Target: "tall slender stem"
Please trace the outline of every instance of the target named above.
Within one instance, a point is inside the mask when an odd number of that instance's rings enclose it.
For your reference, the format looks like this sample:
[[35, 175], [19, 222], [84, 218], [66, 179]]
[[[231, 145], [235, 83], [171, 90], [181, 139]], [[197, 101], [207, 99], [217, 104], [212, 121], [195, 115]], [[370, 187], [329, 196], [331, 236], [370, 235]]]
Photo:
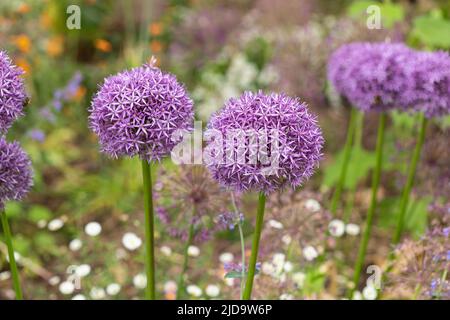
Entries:
[[[253, 238], [251, 255], [249, 263], [248, 276], [247, 274], [246, 284], [243, 297], [244, 300], [250, 300], [252, 291], [254, 276], [255, 275], [257, 259], [258, 255], [259, 245], [262, 229], [263, 224], [265, 207], [266, 197], [264, 193], [260, 192], [259, 196], [257, 214], [256, 221], [255, 230]], [[242, 267], [245, 268], [245, 266]]]
[[351, 154], [351, 152], [357, 119], [357, 112], [358, 112], [355, 108], [351, 108], [349, 127], [347, 133], [346, 141], [344, 147], [343, 161], [341, 166], [339, 179], [334, 192], [331, 203], [330, 208], [331, 211], [334, 215], [336, 212], [338, 203], [340, 199], [342, 191], [344, 187], [347, 173], [348, 166]]
[[143, 177], [144, 197], [145, 221], [145, 236], [146, 266], [147, 285], [145, 293], [145, 298], [148, 300], [155, 300], [155, 270], [154, 247], [154, 210], [153, 206], [152, 183], [150, 165], [146, 160], [142, 160], [142, 171]]
[[240, 299], [243, 300], [243, 298], [245, 286], [244, 287], [245, 281], [245, 265], [246, 267], [245, 258], [245, 240], [243, 232], [242, 222], [239, 217], [240, 213], [236, 203], [235, 197], [233, 192], [231, 192], [231, 194], [232, 204], [236, 215], [239, 220], [238, 226], [240, 239], [241, 249], [241, 262], [242, 268], [241, 272], [240, 295]]
[[17, 266], [15, 258], [14, 250], [12, 241], [12, 237], [8, 221], [6, 214], [4, 210], [0, 209], [0, 213], [5, 240], [7, 246], [8, 252], [9, 261], [11, 273], [12, 274], [13, 284], [17, 300], [22, 300], [23, 296], [20, 284], [19, 275]]
[[[184, 280], [188, 267], [188, 261], [189, 257], [188, 254], [189, 248], [191, 245], [194, 237], [194, 233], [195, 229], [193, 220], [191, 223], [189, 230], [187, 242], [186, 242], [183, 255], [183, 263], [181, 272], [179, 276], [177, 288], [177, 293], [176, 297], [177, 299], [181, 296], [180, 293], [185, 291], [184, 290]], [[194, 204], [192, 217], [195, 217], [195, 206]]]
[[405, 217], [409, 201], [410, 194], [414, 183], [416, 169], [420, 158], [422, 147], [424, 142], [427, 124], [427, 119], [422, 112], [420, 116], [420, 124], [419, 135], [416, 143], [414, 152], [409, 166], [407, 180], [405, 187], [404, 187], [400, 204], [400, 208], [398, 220], [397, 225], [393, 239], [393, 243], [396, 244], [399, 242], [403, 229], [404, 229]]
[[383, 154], [384, 136], [385, 125], [387, 116], [385, 112], [380, 115], [377, 137], [376, 154], [376, 164], [375, 168], [373, 172], [372, 181], [372, 190], [371, 201], [367, 216], [366, 221], [364, 232], [360, 243], [358, 255], [355, 265], [354, 270], [354, 277], [353, 282], [354, 286], [350, 292], [350, 298], [358, 285], [362, 269], [365, 259], [368, 243], [370, 237], [372, 226], [373, 217], [376, 210], [377, 204], [377, 198], [378, 188], [380, 183], [380, 179], [382, 167]]

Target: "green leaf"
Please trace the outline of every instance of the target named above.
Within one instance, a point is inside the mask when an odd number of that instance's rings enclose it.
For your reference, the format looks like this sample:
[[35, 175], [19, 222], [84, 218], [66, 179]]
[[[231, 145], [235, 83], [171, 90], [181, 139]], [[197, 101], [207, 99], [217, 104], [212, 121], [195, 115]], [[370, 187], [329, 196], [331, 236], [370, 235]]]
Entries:
[[[427, 209], [431, 199], [427, 197], [426, 198], [416, 199], [410, 199], [410, 203], [409, 203], [405, 218], [405, 230], [411, 233], [414, 238], [418, 238], [423, 235], [426, 229], [428, 220], [427, 215]], [[379, 226], [387, 229], [396, 227], [398, 220], [399, 213], [400, 197], [394, 198], [387, 198], [382, 201], [379, 206], [380, 213], [379, 220]]]
[[[353, 147], [351, 155], [350, 163], [348, 167], [346, 180], [344, 186], [344, 187], [349, 189], [355, 187], [360, 181], [366, 177], [370, 170], [374, 166], [375, 160], [375, 153], [367, 151], [360, 147]], [[337, 155], [334, 163], [326, 168], [324, 174], [324, 178], [323, 182], [325, 186], [331, 187], [335, 185], [339, 178], [344, 157], [343, 150], [341, 150]]]
[[450, 21], [444, 19], [439, 17], [433, 16], [421, 16], [414, 19], [413, 24], [413, 29], [411, 33], [412, 37], [416, 38], [425, 45], [434, 48], [450, 49]]
[[34, 222], [37, 222], [41, 220], [49, 220], [52, 216], [52, 212], [45, 207], [41, 206], [34, 206], [30, 209], [29, 214], [29, 219]]

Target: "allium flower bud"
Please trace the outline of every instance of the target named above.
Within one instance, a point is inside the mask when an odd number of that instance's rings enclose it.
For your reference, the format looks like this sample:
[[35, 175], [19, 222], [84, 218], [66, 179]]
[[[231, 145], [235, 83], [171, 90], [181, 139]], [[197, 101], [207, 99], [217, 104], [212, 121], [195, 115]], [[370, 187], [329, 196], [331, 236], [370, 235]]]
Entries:
[[93, 100], [90, 110], [90, 127], [98, 135], [102, 151], [115, 158], [121, 156], [137, 156], [148, 161], [159, 160], [170, 153], [176, 144], [181, 141], [181, 132], [185, 130], [192, 131], [193, 114], [193, 104], [183, 85], [179, 83], [174, 75], [163, 72], [159, 69], [150, 64], [128, 70], [106, 78]]
[[27, 155], [17, 142], [9, 143], [1, 137], [0, 140], [0, 208], [3, 207], [6, 201], [15, 200], [21, 200], [23, 197], [29, 190], [32, 185], [32, 174], [31, 163]]
[[405, 106], [402, 99], [402, 94], [407, 90], [410, 85], [410, 79], [405, 73], [405, 69], [408, 64], [412, 64], [414, 51], [403, 44], [399, 43], [386, 43], [354, 43], [344, 46], [339, 49], [331, 56], [328, 66], [328, 76], [329, 80], [333, 86], [342, 96], [346, 97], [351, 104], [364, 111], [386, 111], [395, 108], [409, 108], [409, 106]]
[[205, 151], [207, 165], [214, 178], [224, 186], [241, 191], [251, 189], [268, 193], [289, 185], [294, 188], [300, 185], [311, 176], [318, 165], [324, 140], [315, 116], [308, 111], [307, 105], [296, 98], [292, 98], [284, 94], [271, 93], [267, 95], [260, 91], [256, 93], [246, 92], [239, 98], [233, 98], [226, 102], [222, 110], [213, 115], [208, 125], [207, 135], [210, 140]]
[[0, 134], [6, 132], [14, 121], [23, 114], [23, 108], [27, 101], [27, 96], [25, 92], [24, 82], [21, 76], [23, 74], [23, 70], [13, 65], [10, 59], [5, 52], [0, 51]]

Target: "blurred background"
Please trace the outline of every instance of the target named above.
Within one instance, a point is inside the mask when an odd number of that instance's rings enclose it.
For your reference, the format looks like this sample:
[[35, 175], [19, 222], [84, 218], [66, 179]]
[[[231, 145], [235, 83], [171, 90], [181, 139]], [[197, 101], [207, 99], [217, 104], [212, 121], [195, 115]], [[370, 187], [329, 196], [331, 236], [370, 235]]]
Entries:
[[[362, 147], [354, 154], [339, 217], [354, 229], [337, 238], [327, 230], [331, 218], [327, 208], [331, 192], [339, 173], [349, 113], [327, 84], [326, 69], [328, 57], [340, 45], [354, 41], [402, 41], [424, 50], [450, 50], [450, 2], [443, 0], [378, 1], [326, 0], [134, 0], [130, 1], [92, 0], [10, 0], [0, 2], [0, 43], [16, 64], [26, 71], [25, 80], [31, 99], [24, 117], [15, 123], [7, 138], [20, 141], [32, 158], [36, 183], [24, 203], [10, 203], [5, 207], [11, 221], [25, 295], [32, 299], [131, 299], [143, 296], [143, 204], [139, 159], [112, 160], [99, 153], [97, 139], [88, 127], [87, 117], [91, 98], [105, 77], [131, 66], [139, 66], [155, 55], [159, 68], [173, 73], [186, 85], [194, 100], [197, 119], [205, 121], [229, 98], [240, 95], [242, 91], [259, 89], [285, 92], [302, 98], [317, 115], [326, 140], [324, 159], [318, 172], [300, 191], [273, 195], [269, 201], [261, 255], [262, 269], [254, 290], [255, 298], [278, 299], [325, 299], [343, 298], [350, 283], [361, 223], [364, 219], [370, 197], [370, 172], [375, 161], [376, 116], [367, 116], [360, 136]], [[167, 159], [155, 171], [158, 214], [157, 229], [158, 298], [173, 299], [183, 259], [183, 228], [188, 229], [185, 215], [191, 201], [200, 201], [204, 208], [202, 227], [190, 251], [185, 298], [239, 298], [238, 279], [224, 278], [224, 263], [240, 260], [240, 246], [237, 231], [217, 228], [217, 215], [231, 209], [229, 195], [219, 190], [206, 173], [193, 177]], [[420, 238], [435, 224], [448, 224], [450, 185], [449, 131], [450, 121], [449, 117], [434, 121], [429, 128], [407, 221], [407, 240], [411, 246], [429, 250]], [[395, 215], [409, 157], [415, 142], [416, 116], [394, 113], [387, 127], [386, 160], [374, 232], [369, 246], [368, 263], [383, 268], [391, 251], [390, 238], [396, 219]], [[430, 262], [419, 270], [395, 269], [385, 282], [384, 298], [412, 298], [417, 288], [414, 279], [429, 287], [434, 266]], [[0, 299], [14, 298], [4, 244], [0, 241]], [[240, 210], [245, 214], [244, 231], [249, 247], [256, 197], [249, 195], [238, 199]], [[368, 29], [366, 8], [374, 3], [381, 8], [381, 29]], [[67, 28], [68, 7], [75, 4], [80, 8], [81, 29]], [[302, 249], [311, 246], [321, 254], [322, 259], [310, 259]], [[68, 284], [75, 273], [81, 280], [81, 288], [74, 288]], [[415, 298], [433, 298], [423, 290]], [[173, 193], [171, 186], [175, 181], [178, 187]]]

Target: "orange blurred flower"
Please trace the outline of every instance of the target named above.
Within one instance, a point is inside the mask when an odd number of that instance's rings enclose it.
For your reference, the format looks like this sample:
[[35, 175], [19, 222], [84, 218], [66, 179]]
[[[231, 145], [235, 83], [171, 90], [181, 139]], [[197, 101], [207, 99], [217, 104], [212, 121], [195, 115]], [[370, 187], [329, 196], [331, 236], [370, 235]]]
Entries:
[[165, 293], [165, 298], [168, 300], [175, 300], [176, 298], [176, 293], [172, 292], [169, 292]]
[[27, 53], [30, 51], [31, 47], [31, 42], [29, 37], [24, 34], [20, 34], [20, 35], [13, 37], [13, 42], [21, 52], [26, 53]]
[[112, 48], [111, 43], [104, 39], [97, 39], [95, 42], [95, 47], [99, 50], [103, 52], [107, 52], [111, 51]]
[[63, 51], [64, 47], [64, 38], [60, 36], [55, 36], [48, 40], [46, 48], [47, 53], [51, 56], [54, 57], [60, 56]]
[[154, 40], [150, 42], [150, 47], [152, 52], [156, 53], [161, 52], [161, 51], [163, 47], [162, 43], [160, 41]]
[[17, 12], [21, 14], [25, 14], [29, 12], [30, 12], [31, 9], [29, 5], [24, 3], [22, 3], [22, 5], [21, 3], [17, 9]]
[[50, 15], [46, 12], [44, 12], [40, 17], [40, 23], [43, 28], [49, 28], [49, 27], [51, 24], [51, 19]]
[[16, 58], [18, 59], [14, 59], [15, 64], [19, 67], [21, 68], [25, 71], [25, 75], [28, 75], [31, 71], [31, 67], [29, 63], [23, 58], [21, 57]]
[[84, 86], [80, 86], [77, 90], [74, 96], [73, 95], [73, 100], [78, 101], [78, 102], [82, 100], [82, 99], [85, 95], [87, 90], [86, 89]]
[[149, 27], [149, 31], [151, 35], [156, 36], [160, 35], [162, 32], [162, 24], [158, 22], [154, 22], [156, 23], [151, 23]]

